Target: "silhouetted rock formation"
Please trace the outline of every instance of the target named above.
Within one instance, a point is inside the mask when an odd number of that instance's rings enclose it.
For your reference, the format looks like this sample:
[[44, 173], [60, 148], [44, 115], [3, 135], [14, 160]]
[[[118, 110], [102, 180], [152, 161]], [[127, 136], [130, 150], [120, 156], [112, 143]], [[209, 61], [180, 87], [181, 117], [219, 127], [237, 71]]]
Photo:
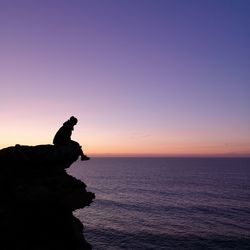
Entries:
[[3, 250], [67, 250], [78, 250], [91, 249], [91, 245], [84, 240], [82, 223], [71, 214], [74, 210], [88, 206], [96, 196], [92, 193], [86, 191], [86, 185], [82, 182], [71, 176], [66, 173], [65, 169], [70, 167], [71, 164], [78, 159], [81, 150], [77, 145], [59, 146], [48, 145], [30, 146], [24, 146], [16, 145], [15, 147], [11, 147], [0, 150], [0, 193], [1, 197], [0, 204], [0, 249]]

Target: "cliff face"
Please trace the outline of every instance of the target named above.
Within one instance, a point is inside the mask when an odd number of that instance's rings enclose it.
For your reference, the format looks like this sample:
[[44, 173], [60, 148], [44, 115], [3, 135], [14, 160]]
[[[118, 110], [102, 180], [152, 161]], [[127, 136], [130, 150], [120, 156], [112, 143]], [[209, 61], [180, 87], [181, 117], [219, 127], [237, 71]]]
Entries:
[[83, 226], [81, 222], [71, 214], [77, 209], [89, 206], [95, 197], [93, 193], [86, 191], [86, 185], [79, 180], [67, 174], [65, 169], [70, 167], [71, 164], [78, 159], [80, 148], [74, 145], [57, 147], [52, 145], [26, 146], [15, 145], [15, 147], [11, 147], [0, 150], [0, 195], [1, 199], [0, 204], [0, 249], [5, 250], [53, 250], [57, 249], [64, 250], [76, 250], [91, 249], [91, 245], [86, 241], [83, 235]]

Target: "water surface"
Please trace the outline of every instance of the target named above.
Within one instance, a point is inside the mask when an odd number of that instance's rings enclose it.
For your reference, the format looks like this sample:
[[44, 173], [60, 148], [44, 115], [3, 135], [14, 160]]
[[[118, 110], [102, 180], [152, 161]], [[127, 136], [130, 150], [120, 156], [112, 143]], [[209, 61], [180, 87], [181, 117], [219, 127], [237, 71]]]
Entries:
[[96, 193], [96, 200], [91, 206], [82, 210], [76, 210], [75, 215], [84, 223], [86, 237], [96, 250], [114, 250], [129, 249], [133, 250], [166, 249], [250, 249], [250, 158], [95, 158], [88, 162], [76, 162], [68, 172], [85, 182], [89, 191]]

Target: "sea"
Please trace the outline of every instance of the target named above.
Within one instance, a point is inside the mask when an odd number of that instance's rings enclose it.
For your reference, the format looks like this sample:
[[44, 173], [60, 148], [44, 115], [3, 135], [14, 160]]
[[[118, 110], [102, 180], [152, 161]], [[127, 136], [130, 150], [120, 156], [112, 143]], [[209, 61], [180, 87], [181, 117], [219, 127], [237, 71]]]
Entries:
[[150, 158], [120, 157], [114, 158], [108, 157], [106, 158], [93, 158], [89, 161], [74, 163], [67, 172], [84, 182], [87, 186], [87, 190], [96, 193], [96, 199], [89, 207], [75, 211], [74, 215], [80, 219], [84, 225], [84, 234], [86, 238], [92, 245], [94, 250], [120, 250], [124, 249], [133, 250], [194, 250], [217, 250], [224, 249], [245, 250], [250, 249], [250, 158]]

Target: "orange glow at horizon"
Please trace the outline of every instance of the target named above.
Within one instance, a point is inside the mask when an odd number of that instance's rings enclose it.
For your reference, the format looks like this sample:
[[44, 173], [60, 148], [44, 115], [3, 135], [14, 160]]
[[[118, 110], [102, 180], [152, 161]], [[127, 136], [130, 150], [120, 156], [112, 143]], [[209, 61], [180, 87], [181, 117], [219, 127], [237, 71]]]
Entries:
[[[161, 128], [156, 131], [151, 130], [149, 133], [143, 130], [130, 132], [124, 129], [112, 127], [109, 130], [108, 127], [93, 125], [89, 122], [84, 122], [80, 119], [79, 123], [76, 125], [72, 135], [72, 140], [78, 141], [82, 145], [85, 152], [90, 155], [110, 156], [250, 156], [250, 144], [245, 136], [234, 136], [233, 133], [230, 139], [227, 132], [219, 131], [210, 131], [205, 134], [203, 131], [182, 131], [173, 129], [167, 132]], [[3, 148], [17, 144], [26, 145], [51, 144], [54, 135], [65, 120], [65, 116], [53, 117], [52, 115], [45, 119], [42, 117], [36, 119], [30, 118], [20, 119], [20, 115], [9, 117], [12, 121], [4, 119], [1, 125], [1, 138], [0, 147]]]
[[[85, 140], [84, 139], [84, 143], [79, 142], [83, 147], [85, 153], [89, 155], [103, 156], [107, 155], [116, 156], [237, 156], [250, 156], [250, 151], [249, 146], [226, 146], [222, 145], [212, 146], [201, 145], [185, 146], [172, 145], [166, 146], [155, 146], [151, 148], [143, 144], [133, 145], [121, 145], [113, 143], [111, 144], [109, 143], [103, 144], [96, 142]], [[19, 141], [15, 138], [8, 138], [8, 140], [4, 138], [1, 142], [0, 147], [1, 149], [6, 147], [13, 146], [16, 144], [27, 145], [52, 144], [50, 138], [44, 138], [39, 140], [35, 140], [31, 137], [23, 136], [24, 137], [19, 136]]]
[[[172, 129], [167, 130], [163, 128], [158, 127], [157, 131], [141, 129], [139, 131], [121, 128], [118, 123], [117, 127], [103, 124], [99, 125], [97, 122], [93, 121], [89, 118], [84, 120], [80, 116], [79, 121], [74, 130], [72, 136], [72, 140], [78, 141], [82, 145], [85, 152], [90, 155], [110, 156], [250, 156], [250, 144], [248, 140], [244, 135], [232, 133], [230, 138], [227, 134], [231, 134], [227, 129], [221, 130], [200, 131], [192, 129], [188, 130]], [[33, 118], [32, 116], [28, 117], [21, 117], [20, 113], [15, 113], [11, 115], [5, 115], [1, 125], [1, 135], [0, 148], [11, 146], [16, 144], [27, 145], [52, 144], [53, 136], [68, 116], [63, 115], [53, 116], [52, 113], [47, 117], [43, 116]]]
[[161, 146], [150, 148], [150, 146], [144, 146], [143, 144], [139, 145], [109, 145], [111, 144], [103, 145], [96, 145], [90, 143], [90, 145], [85, 147], [87, 152], [91, 154], [97, 155], [132, 156], [192, 156], [250, 156], [250, 151], [249, 146], [226, 146], [222, 145], [214, 146], [199, 145], [199, 146], [195, 145], [191, 146], [179, 146], [177, 145]]

